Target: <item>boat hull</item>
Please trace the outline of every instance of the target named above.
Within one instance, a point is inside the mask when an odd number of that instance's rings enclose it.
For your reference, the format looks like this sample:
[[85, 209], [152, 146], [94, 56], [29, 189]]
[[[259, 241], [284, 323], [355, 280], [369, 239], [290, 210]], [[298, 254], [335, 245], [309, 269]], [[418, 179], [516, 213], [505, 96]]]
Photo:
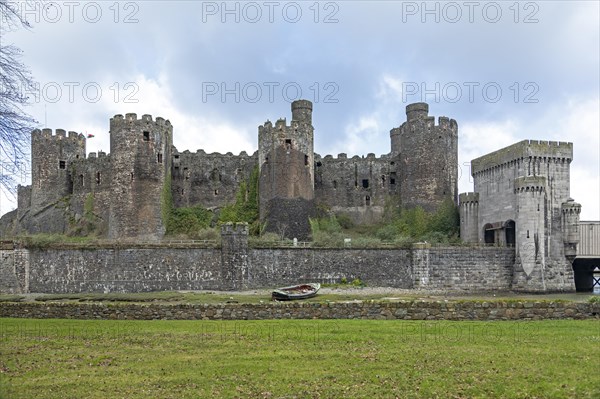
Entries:
[[310, 284], [302, 284], [293, 286], [278, 288], [272, 292], [272, 299], [280, 301], [297, 300], [310, 298], [316, 295], [320, 288], [320, 283], [312, 283]]

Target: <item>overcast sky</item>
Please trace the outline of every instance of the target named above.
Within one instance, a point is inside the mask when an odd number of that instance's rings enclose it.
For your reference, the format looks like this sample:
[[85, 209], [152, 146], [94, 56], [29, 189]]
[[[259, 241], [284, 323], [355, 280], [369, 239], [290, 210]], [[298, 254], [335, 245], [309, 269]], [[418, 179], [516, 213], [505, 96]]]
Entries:
[[[430, 104], [430, 115], [456, 118], [459, 126], [459, 192], [473, 191], [468, 166], [469, 160], [526, 138], [574, 142], [574, 159], [571, 165], [571, 196], [583, 205], [581, 220], [600, 220], [600, 127], [599, 2], [593, 1], [478, 2], [324, 1], [279, 2], [113, 1], [91, 2], [49, 2], [42, 8], [23, 10], [34, 28], [12, 32], [1, 38], [3, 44], [13, 43], [24, 51], [23, 61], [30, 67], [40, 90], [31, 94], [34, 104], [28, 109], [42, 127], [61, 128], [96, 135], [87, 142], [87, 151], [109, 150], [109, 120], [113, 115], [131, 112], [165, 117], [174, 125], [174, 142], [179, 151], [203, 149], [209, 152], [254, 152], [257, 148], [257, 125], [282, 117], [291, 118], [289, 102], [300, 97], [314, 102], [315, 151], [322, 155], [344, 153], [351, 155], [384, 154], [390, 151], [389, 130], [405, 121], [405, 105], [422, 100]], [[3, 196], [0, 214], [15, 208], [15, 204]], [[25, 175], [22, 184], [30, 184]]]

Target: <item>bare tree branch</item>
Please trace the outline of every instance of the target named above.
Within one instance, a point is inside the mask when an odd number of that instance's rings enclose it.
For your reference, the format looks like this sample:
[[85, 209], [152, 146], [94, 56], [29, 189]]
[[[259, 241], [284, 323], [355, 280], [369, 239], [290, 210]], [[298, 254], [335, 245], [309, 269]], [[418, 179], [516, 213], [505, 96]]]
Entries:
[[35, 127], [36, 121], [24, 111], [24, 107], [30, 104], [29, 97], [25, 94], [31, 92], [35, 89], [33, 80], [29, 70], [23, 63], [21, 50], [13, 45], [7, 44], [2, 40], [6, 33], [21, 28], [31, 29], [31, 25], [22, 14], [24, 7], [39, 7], [41, 2], [29, 1], [16, 2], [4, 0], [0, 0], [0, 189], [15, 196], [16, 188], [16, 177], [26, 169], [31, 130]]

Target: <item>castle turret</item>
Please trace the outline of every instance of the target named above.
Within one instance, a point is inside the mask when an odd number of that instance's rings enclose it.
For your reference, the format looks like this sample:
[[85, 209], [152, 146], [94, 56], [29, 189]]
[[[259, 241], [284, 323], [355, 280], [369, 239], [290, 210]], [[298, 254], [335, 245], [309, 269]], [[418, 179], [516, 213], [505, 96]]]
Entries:
[[274, 126], [268, 120], [263, 126], [259, 126], [259, 185], [260, 191], [259, 206], [261, 222], [266, 222], [267, 231], [272, 231], [289, 238], [307, 239], [310, 233], [310, 226], [308, 218], [314, 213], [314, 158], [312, 112], [312, 102], [305, 100], [299, 100], [292, 103], [292, 122], [287, 126], [285, 119], [279, 119]]
[[546, 176], [528, 176], [515, 179], [514, 184], [514, 190], [516, 197], [517, 212], [516, 217], [516, 253], [515, 268], [513, 276], [513, 288], [522, 291], [546, 291], [545, 277], [546, 269], [546, 239], [545, 233], [546, 207]]
[[479, 208], [479, 193], [468, 192], [470, 193], [461, 193], [459, 197], [460, 228], [460, 237], [464, 242], [473, 243], [478, 243]]
[[580, 240], [579, 227], [579, 216], [581, 212], [581, 205], [577, 203], [570, 197], [566, 202], [562, 204], [562, 226], [564, 246], [565, 257], [572, 263], [577, 253], [577, 246]]
[[172, 137], [173, 131], [171, 123], [158, 116], [154, 122], [151, 115], [145, 115], [138, 119], [136, 114], [128, 114], [124, 117], [118, 114], [110, 120], [112, 172], [112, 197], [109, 225], [109, 238], [135, 237], [145, 239], [158, 239], [165, 234], [165, 225], [163, 219], [164, 193], [170, 193], [170, 180]]
[[75, 132], [67, 132], [62, 129], [56, 129], [54, 136], [51, 129], [33, 130], [31, 144], [32, 174], [31, 205], [35, 208], [40, 208], [56, 201], [71, 193], [72, 177], [70, 173], [70, 164], [76, 159], [85, 158], [86, 150], [86, 141], [84, 136]]
[[458, 199], [457, 181], [458, 177], [458, 127], [455, 120], [444, 117], [439, 117], [437, 126], [434, 117], [428, 116], [428, 105], [424, 103], [417, 103], [406, 106], [407, 121], [400, 126], [390, 131], [392, 156], [397, 157], [401, 168], [400, 173], [400, 193], [402, 205], [405, 209], [420, 206], [429, 211], [435, 211], [438, 205], [446, 199], [450, 199], [456, 204]]

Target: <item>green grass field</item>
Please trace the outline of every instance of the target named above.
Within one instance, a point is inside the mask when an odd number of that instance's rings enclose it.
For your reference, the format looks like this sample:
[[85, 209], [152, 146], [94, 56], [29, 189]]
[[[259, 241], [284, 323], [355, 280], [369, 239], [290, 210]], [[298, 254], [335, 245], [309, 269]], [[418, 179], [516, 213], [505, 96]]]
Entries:
[[105, 321], [0, 319], [0, 398], [341, 398], [600, 398], [600, 321], [454, 322], [347, 320], [193, 321]]

